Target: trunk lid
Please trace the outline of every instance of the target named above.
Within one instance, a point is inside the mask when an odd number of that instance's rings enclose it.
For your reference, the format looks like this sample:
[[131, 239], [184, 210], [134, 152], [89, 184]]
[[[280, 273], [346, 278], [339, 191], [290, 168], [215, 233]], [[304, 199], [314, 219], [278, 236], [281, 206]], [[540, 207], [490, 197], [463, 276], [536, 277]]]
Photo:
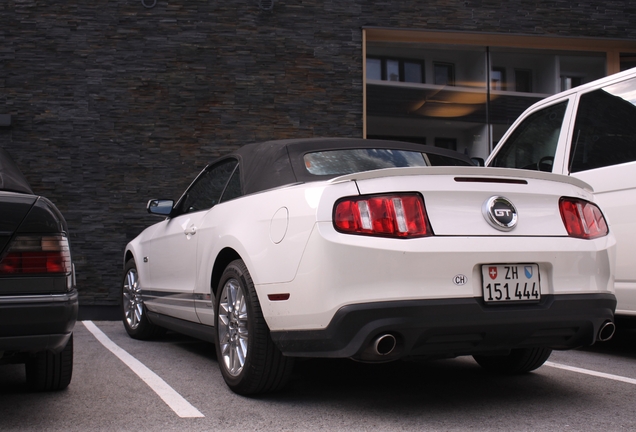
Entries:
[[[429, 220], [435, 235], [440, 236], [568, 236], [558, 207], [560, 198], [566, 196], [580, 198], [593, 201], [591, 187], [582, 181], [565, 176], [524, 170], [500, 169], [474, 167], [423, 167], [380, 170], [366, 172], [340, 177], [331, 182], [337, 182], [355, 180], [361, 195], [401, 192], [418, 192], [422, 194]], [[508, 213], [509, 207], [491, 209], [489, 205], [492, 199], [503, 198], [513, 205], [517, 218], [516, 225], [510, 229], [504, 229], [492, 220], [494, 211]]]
[[0, 192], [0, 254], [1, 256], [13, 235], [20, 225], [37, 199], [37, 196], [20, 194], [7, 192]]

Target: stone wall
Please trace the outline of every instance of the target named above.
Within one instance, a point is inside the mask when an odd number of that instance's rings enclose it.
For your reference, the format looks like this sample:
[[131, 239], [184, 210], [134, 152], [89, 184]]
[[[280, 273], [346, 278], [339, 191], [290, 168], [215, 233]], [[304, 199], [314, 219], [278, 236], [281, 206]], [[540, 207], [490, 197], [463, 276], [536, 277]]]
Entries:
[[144, 213], [148, 198], [175, 198], [210, 160], [245, 143], [278, 138], [328, 136], [362, 137], [362, 30], [363, 26], [636, 39], [636, 4], [630, 1], [449, 1], [275, 0], [272, 10], [260, 9], [258, 0], [158, 0], [154, 8], [146, 8], [141, 0], [103, 0], [92, 2], [21, 0], [0, 1], [0, 115], [11, 115], [11, 126], [0, 126], [0, 145], [12, 154], [36, 191], [57, 203], [69, 223], [81, 305], [115, 305], [120, 282], [123, 246], [145, 227], [159, 220]]

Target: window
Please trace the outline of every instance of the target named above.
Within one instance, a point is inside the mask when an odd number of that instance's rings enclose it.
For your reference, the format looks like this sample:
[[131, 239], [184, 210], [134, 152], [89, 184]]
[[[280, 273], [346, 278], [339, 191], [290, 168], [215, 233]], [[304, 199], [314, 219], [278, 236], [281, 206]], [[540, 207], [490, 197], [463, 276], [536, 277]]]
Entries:
[[439, 85], [446, 85], [455, 86], [455, 74], [454, 65], [450, 63], [442, 63], [434, 62], [434, 84]]
[[620, 53], [620, 71], [623, 71], [636, 67], [636, 53]]
[[605, 88], [590, 92], [581, 96], [576, 117], [574, 133], [572, 138], [570, 160], [570, 172], [576, 172], [636, 161], [636, 98], [636, 79], [631, 79]]
[[532, 74], [531, 70], [515, 69], [515, 91], [522, 92], [531, 93], [533, 88], [532, 83]]
[[563, 91], [568, 90], [581, 85], [582, 83], [582, 78], [580, 77], [568, 76], [561, 76], [561, 88], [560, 86], [561, 91]]
[[178, 207], [181, 213], [190, 213], [209, 209], [219, 202], [223, 191], [238, 162], [234, 159], [228, 159], [218, 163], [202, 172], [199, 176], [186, 192], [182, 198]]
[[491, 82], [491, 90], [506, 90], [506, 71], [504, 67], [493, 67], [491, 71], [491, 76], [490, 74]]
[[552, 166], [567, 104], [567, 102], [562, 102], [535, 112], [518, 125], [506, 142], [505, 146], [499, 151], [491, 166], [496, 167], [519, 168], [546, 171], [552, 171]]
[[436, 136], [434, 144], [436, 148], [437, 147], [456, 151], [457, 149], [457, 139], [453, 138], [443, 138], [437, 137]]
[[391, 81], [400, 81], [400, 64], [398, 60], [386, 60], [386, 80]]
[[242, 191], [240, 177], [240, 169], [238, 166], [234, 171], [222, 195], [221, 202], [225, 202], [242, 196]]
[[382, 79], [382, 60], [374, 58], [367, 58], [366, 63], [366, 69], [367, 79], [380, 80]]
[[424, 83], [424, 77], [422, 65], [420, 62], [404, 61], [403, 63], [404, 73], [404, 77], [403, 81], [407, 82], [418, 83]]
[[427, 166], [422, 153], [399, 150], [379, 149], [351, 149], [349, 150], [336, 150], [330, 151], [309, 153], [304, 156], [305, 165], [309, 173], [316, 175], [343, 175], [357, 172], [374, 170], [384, 168], [407, 167]]
[[367, 70], [367, 79], [371, 79], [400, 82], [424, 83], [424, 60], [417, 60], [390, 58], [367, 58], [366, 62]]

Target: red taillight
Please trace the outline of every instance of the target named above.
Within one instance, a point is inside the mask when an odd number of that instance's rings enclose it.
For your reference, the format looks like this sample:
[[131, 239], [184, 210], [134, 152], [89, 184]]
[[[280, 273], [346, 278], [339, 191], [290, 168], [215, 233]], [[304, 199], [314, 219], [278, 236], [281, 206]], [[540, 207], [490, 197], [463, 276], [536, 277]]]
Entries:
[[561, 214], [566, 230], [570, 236], [585, 239], [592, 239], [604, 236], [608, 234], [608, 227], [605, 219], [601, 211], [595, 204], [581, 199], [565, 197], [560, 199], [559, 205]]
[[67, 274], [71, 272], [71, 260], [69, 246], [67, 238], [63, 236], [19, 236], [14, 239], [11, 245], [8, 252], [0, 263], [0, 274], [27, 274], [31, 275], [38, 274]]
[[390, 237], [407, 238], [429, 236], [433, 234], [427, 218], [423, 200], [419, 194], [412, 193], [408, 194], [399, 194], [353, 197], [343, 199], [338, 202], [334, 210], [334, 225], [337, 230], [344, 233]]

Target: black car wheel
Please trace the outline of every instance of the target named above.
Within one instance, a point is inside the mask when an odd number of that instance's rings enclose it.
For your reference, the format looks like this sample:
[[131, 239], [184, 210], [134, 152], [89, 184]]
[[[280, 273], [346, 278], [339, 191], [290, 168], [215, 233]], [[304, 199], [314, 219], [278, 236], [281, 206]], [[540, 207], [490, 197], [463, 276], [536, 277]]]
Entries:
[[507, 355], [477, 355], [473, 356], [476, 362], [485, 369], [489, 371], [504, 374], [519, 374], [532, 371], [542, 366], [551, 354], [552, 350], [545, 348], [527, 348], [525, 349], [514, 349]]
[[25, 363], [25, 368], [27, 384], [32, 390], [39, 391], [63, 390], [69, 385], [72, 377], [73, 365], [73, 336], [72, 333], [66, 345], [59, 353], [54, 354], [48, 351], [40, 352], [29, 358]]
[[269, 392], [281, 389], [289, 381], [295, 359], [282, 355], [271, 339], [269, 329], [263, 317], [259, 301], [250, 275], [243, 261], [237, 259], [227, 266], [220, 280], [216, 298], [216, 347], [217, 357], [222, 374], [229, 388], [239, 394], [245, 395]]
[[133, 338], [143, 340], [151, 339], [160, 335], [165, 331], [162, 328], [155, 325], [148, 320], [145, 307], [143, 303], [139, 278], [135, 262], [131, 259], [126, 263], [122, 285], [121, 297], [122, 301], [122, 317], [123, 323], [128, 334]]

